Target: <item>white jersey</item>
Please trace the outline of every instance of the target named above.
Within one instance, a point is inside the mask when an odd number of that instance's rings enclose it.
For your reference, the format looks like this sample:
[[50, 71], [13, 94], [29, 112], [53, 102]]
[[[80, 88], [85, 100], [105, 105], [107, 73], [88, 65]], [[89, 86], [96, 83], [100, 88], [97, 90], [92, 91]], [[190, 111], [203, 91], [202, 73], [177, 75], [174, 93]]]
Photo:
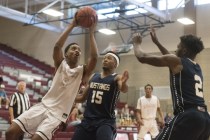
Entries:
[[141, 115], [142, 119], [154, 119], [156, 118], [157, 108], [160, 107], [160, 103], [158, 98], [156, 96], [152, 95], [151, 98], [147, 98], [144, 96], [139, 98], [137, 104], [137, 109], [141, 110]]
[[83, 66], [79, 66], [75, 68], [71, 69], [70, 68], [68, 64], [67, 64], [65, 60], [63, 60], [61, 64], [57, 70], [55, 75], [53, 79], [51, 87], [44, 97], [43, 96], [42, 102], [49, 110], [55, 117], [64, 122], [66, 121], [68, 117], [73, 104], [76, 96], [78, 92], [82, 79], [84, 68]]

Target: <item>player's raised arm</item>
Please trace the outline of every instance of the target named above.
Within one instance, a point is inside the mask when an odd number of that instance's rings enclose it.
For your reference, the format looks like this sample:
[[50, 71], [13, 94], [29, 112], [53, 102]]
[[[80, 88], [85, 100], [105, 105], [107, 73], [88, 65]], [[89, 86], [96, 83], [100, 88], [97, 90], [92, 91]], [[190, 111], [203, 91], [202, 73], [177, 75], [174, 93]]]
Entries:
[[89, 77], [90, 77], [92, 73], [95, 68], [97, 62], [98, 54], [98, 50], [96, 42], [94, 35], [95, 30], [96, 26], [96, 23], [94, 23], [89, 29], [90, 44], [89, 57], [87, 63], [87, 67], [86, 65], [85, 72], [83, 78], [84, 79], [89, 79]]
[[175, 73], [179, 72], [182, 67], [179, 65], [181, 65], [181, 61], [180, 58], [174, 55], [170, 54], [162, 55], [163, 56], [152, 55], [144, 52], [141, 47], [142, 38], [140, 34], [141, 33], [135, 33], [132, 38], [133, 42], [134, 49], [134, 53], [139, 62], [144, 63], [155, 66], [160, 67], [169, 67], [173, 73]]
[[56, 42], [54, 47], [53, 54], [54, 64], [56, 69], [58, 68], [64, 58], [62, 50], [62, 48], [64, 45], [64, 44], [68, 37], [70, 32], [71, 32], [76, 25], [75, 19], [73, 19], [72, 24], [71, 22], [68, 26], [60, 36]]
[[150, 28], [151, 28], [150, 35], [152, 40], [155, 45], [156, 43], [156, 45], [159, 49], [163, 55], [166, 54], [170, 54], [170, 52], [163, 46], [162, 45], [159, 41], [156, 34], [154, 27], [151, 25]]

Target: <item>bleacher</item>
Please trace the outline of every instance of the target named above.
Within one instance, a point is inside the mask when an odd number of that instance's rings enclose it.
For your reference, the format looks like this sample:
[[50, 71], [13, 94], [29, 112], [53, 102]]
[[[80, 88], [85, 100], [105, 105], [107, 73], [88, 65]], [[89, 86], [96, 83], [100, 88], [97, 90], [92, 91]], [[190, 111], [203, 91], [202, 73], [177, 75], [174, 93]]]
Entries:
[[[0, 74], [3, 75], [5, 90], [9, 99], [14, 92], [16, 92], [16, 86], [17, 82], [21, 80], [26, 80], [22, 78], [20, 78], [20, 73], [22, 73], [32, 75], [39, 76], [42, 78], [40, 79], [33, 79], [33, 81], [31, 81], [27, 82], [27, 87], [26, 91], [28, 94], [30, 99], [31, 105], [38, 103], [38, 97], [42, 97], [47, 91], [48, 87], [47, 82], [48, 78], [53, 74], [54, 70], [54, 68], [27, 55], [3, 44], [0, 44]], [[2, 105], [2, 107], [0, 110], [0, 140], [6, 139], [5, 138], [5, 132], [9, 126], [9, 113], [8, 109], [5, 109], [5, 105]]]
[[35, 79], [27, 84], [27, 87], [32, 90], [34, 91], [35, 90], [42, 95], [47, 91], [45, 90], [44, 92], [41, 88], [40, 90], [40, 87], [47, 87], [47, 81], [52, 75], [54, 71], [54, 68], [27, 55], [3, 44], [0, 44], [0, 59], [1, 61], [0, 66], [2, 75], [6, 76], [10, 79], [17, 82], [18, 81], [22, 80], [21, 79], [20, 75], [26, 74], [30, 75], [34, 77], [39, 77], [42, 79]]
[[[23, 62], [27, 62], [28, 64], [32, 64], [33, 66], [34, 67], [44, 71], [45, 72], [49, 74], [53, 74], [54, 72], [54, 68], [51, 66], [45, 63], [40, 61], [25, 54], [17, 50], [13, 49], [13, 48], [8, 46], [4, 44], [0, 44], [0, 50], [6, 53], [12, 54], [11, 55], [16, 57], [18, 59], [22, 60]], [[30, 68], [29, 68], [30, 71], [34, 70]]]

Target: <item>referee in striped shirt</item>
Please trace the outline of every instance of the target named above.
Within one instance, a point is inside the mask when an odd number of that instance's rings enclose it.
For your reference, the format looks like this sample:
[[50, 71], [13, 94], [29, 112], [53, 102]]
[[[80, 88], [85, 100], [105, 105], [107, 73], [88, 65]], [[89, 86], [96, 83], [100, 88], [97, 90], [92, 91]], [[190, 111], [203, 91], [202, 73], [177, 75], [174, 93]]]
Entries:
[[[28, 94], [25, 92], [26, 88], [26, 83], [24, 81], [20, 81], [19, 83], [18, 81], [17, 88], [17, 92], [16, 92], [11, 96], [10, 105], [9, 103], [9, 108], [10, 120], [12, 124], [12, 120], [16, 118], [20, 115], [25, 111], [29, 109], [30, 105], [30, 102]], [[21, 140], [22, 140], [24, 136], [22, 136], [18, 139]]]

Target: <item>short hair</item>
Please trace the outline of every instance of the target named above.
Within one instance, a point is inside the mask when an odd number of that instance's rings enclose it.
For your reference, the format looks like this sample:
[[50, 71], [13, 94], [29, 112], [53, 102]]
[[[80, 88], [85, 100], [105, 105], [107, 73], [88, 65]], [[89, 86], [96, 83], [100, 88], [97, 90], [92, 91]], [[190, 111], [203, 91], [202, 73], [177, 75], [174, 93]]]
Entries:
[[202, 43], [201, 38], [199, 38], [193, 35], [189, 34], [190, 35], [184, 35], [180, 37], [180, 40], [181, 42], [187, 49], [188, 50], [195, 55], [202, 51], [204, 48], [203, 41]]
[[69, 48], [73, 45], [78, 45], [79, 46], [77, 43], [73, 42], [74, 43], [69, 43], [71, 44], [67, 45], [64, 51], [65, 55], [66, 54]]
[[26, 82], [25, 81], [21, 81], [17, 83], [17, 88], [19, 88], [19, 86], [24, 84], [24, 86], [26, 86]]
[[153, 86], [150, 84], [146, 84], [144, 87], [145, 90], [147, 86], [150, 86], [153, 91]]

